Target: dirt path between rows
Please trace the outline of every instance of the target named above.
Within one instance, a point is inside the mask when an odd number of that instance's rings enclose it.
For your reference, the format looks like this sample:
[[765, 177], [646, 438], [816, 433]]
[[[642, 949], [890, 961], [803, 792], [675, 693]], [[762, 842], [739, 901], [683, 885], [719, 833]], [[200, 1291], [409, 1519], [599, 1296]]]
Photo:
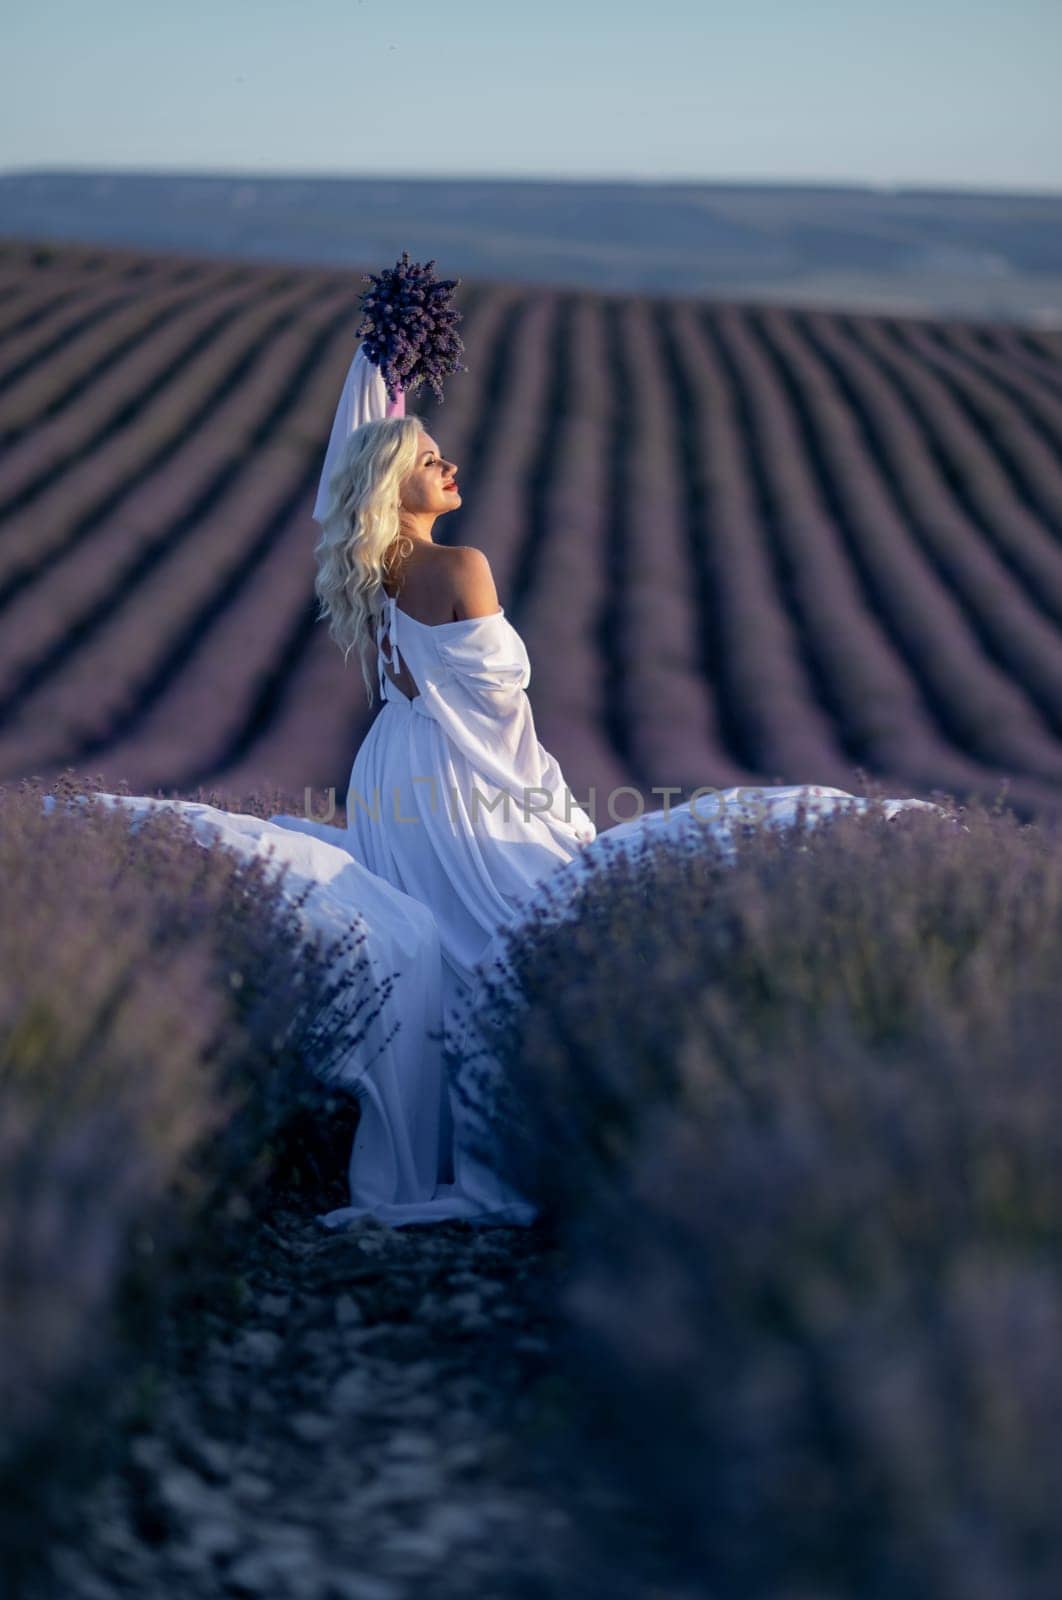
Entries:
[[[148, 1429], [134, 1437], [129, 1463], [111, 1472], [91, 1493], [87, 1534], [53, 1554], [54, 1592], [65, 1600], [110, 1600], [130, 1595], [169, 1600], [240, 1596], [285, 1600], [490, 1600], [494, 1597], [691, 1600], [690, 1591], [668, 1586], [665, 1555], [638, 1510], [580, 1466], [571, 1390], [556, 1361], [561, 1331], [549, 1308], [548, 1284], [563, 1269], [559, 1250], [539, 1229], [475, 1229], [461, 1223], [392, 1230], [368, 1220], [341, 1234], [324, 1233], [310, 1208], [291, 1208], [255, 1230], [237, 1306], [198, 1313], [194, 1339], [172, 1329], [163, 1389]], [[593, 1547], [612, 1551], [607, 1573], [588, 1552]]]

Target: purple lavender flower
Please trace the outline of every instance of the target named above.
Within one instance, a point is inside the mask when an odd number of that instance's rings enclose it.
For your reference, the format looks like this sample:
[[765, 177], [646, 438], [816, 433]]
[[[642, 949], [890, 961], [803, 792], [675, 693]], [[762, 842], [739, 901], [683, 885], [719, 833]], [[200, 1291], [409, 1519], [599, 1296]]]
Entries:
[[389, 400], [396, 400], [400, 391], [410, 395], [426, 380], [442, 404], [442, 378], [465, 368], [459, 358], [465, 349], [455, 327], [463, 315], [449, 303], [460, 279], [438, 280], [433, 273], [434, 257], [425, 264], [410, 263], [407, 250], [393, 268], [362, 276], [374, 286], [362, 294], [362, 318], [355, 332], [363, 339], [366, 356], [381, 370]]

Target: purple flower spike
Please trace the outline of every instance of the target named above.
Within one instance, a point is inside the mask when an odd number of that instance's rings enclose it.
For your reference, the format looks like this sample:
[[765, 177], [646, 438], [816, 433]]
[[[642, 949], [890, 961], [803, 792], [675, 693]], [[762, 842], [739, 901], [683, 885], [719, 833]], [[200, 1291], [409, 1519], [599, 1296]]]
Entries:
[[362, 277], [373, 286], [362, 294], [362, 318], [355, 333], [362, 338], [366, 356], [378, 367], [384, 379], [389, 401], [395, 403], [402, 394], [411, 394], [426, 380], [439, 403], [443, 403], [442, 378], [460, 370], [468, 370], [459, 359], [465, 349], [455, 327], [463, 315], [449, 304], [460, 279], [438, 280], [433, 273], [434, 258], [425, 264], [411, 263], [405, 250], [395, 267]]

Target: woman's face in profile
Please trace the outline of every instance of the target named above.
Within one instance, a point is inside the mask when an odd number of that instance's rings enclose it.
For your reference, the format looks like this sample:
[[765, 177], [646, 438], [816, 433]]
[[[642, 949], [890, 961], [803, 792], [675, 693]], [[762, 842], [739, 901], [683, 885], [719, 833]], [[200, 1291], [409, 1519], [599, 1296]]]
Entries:
[[409, 512], [436, 515], [452, 510], [461, 504], [461, 495], [455, 484], [457, 466], [443, 456], [435, 440], [425, 431], [421, 436], [416, 464], [402, 481], [399, 499], [400, 507]]

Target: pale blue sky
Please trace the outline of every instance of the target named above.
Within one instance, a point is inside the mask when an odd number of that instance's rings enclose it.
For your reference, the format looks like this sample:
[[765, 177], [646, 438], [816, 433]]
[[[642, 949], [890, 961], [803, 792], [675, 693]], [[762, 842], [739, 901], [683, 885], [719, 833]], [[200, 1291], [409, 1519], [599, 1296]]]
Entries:
[[726, 6], [707, 0], [535, 0], [524, 7], [471, 0], [244, 0], [6, 0], [0, 34], [0, 171], [42, 166], [243, 172], [857, 182], [1062, 190], [1062, 0], [738, 0]]

